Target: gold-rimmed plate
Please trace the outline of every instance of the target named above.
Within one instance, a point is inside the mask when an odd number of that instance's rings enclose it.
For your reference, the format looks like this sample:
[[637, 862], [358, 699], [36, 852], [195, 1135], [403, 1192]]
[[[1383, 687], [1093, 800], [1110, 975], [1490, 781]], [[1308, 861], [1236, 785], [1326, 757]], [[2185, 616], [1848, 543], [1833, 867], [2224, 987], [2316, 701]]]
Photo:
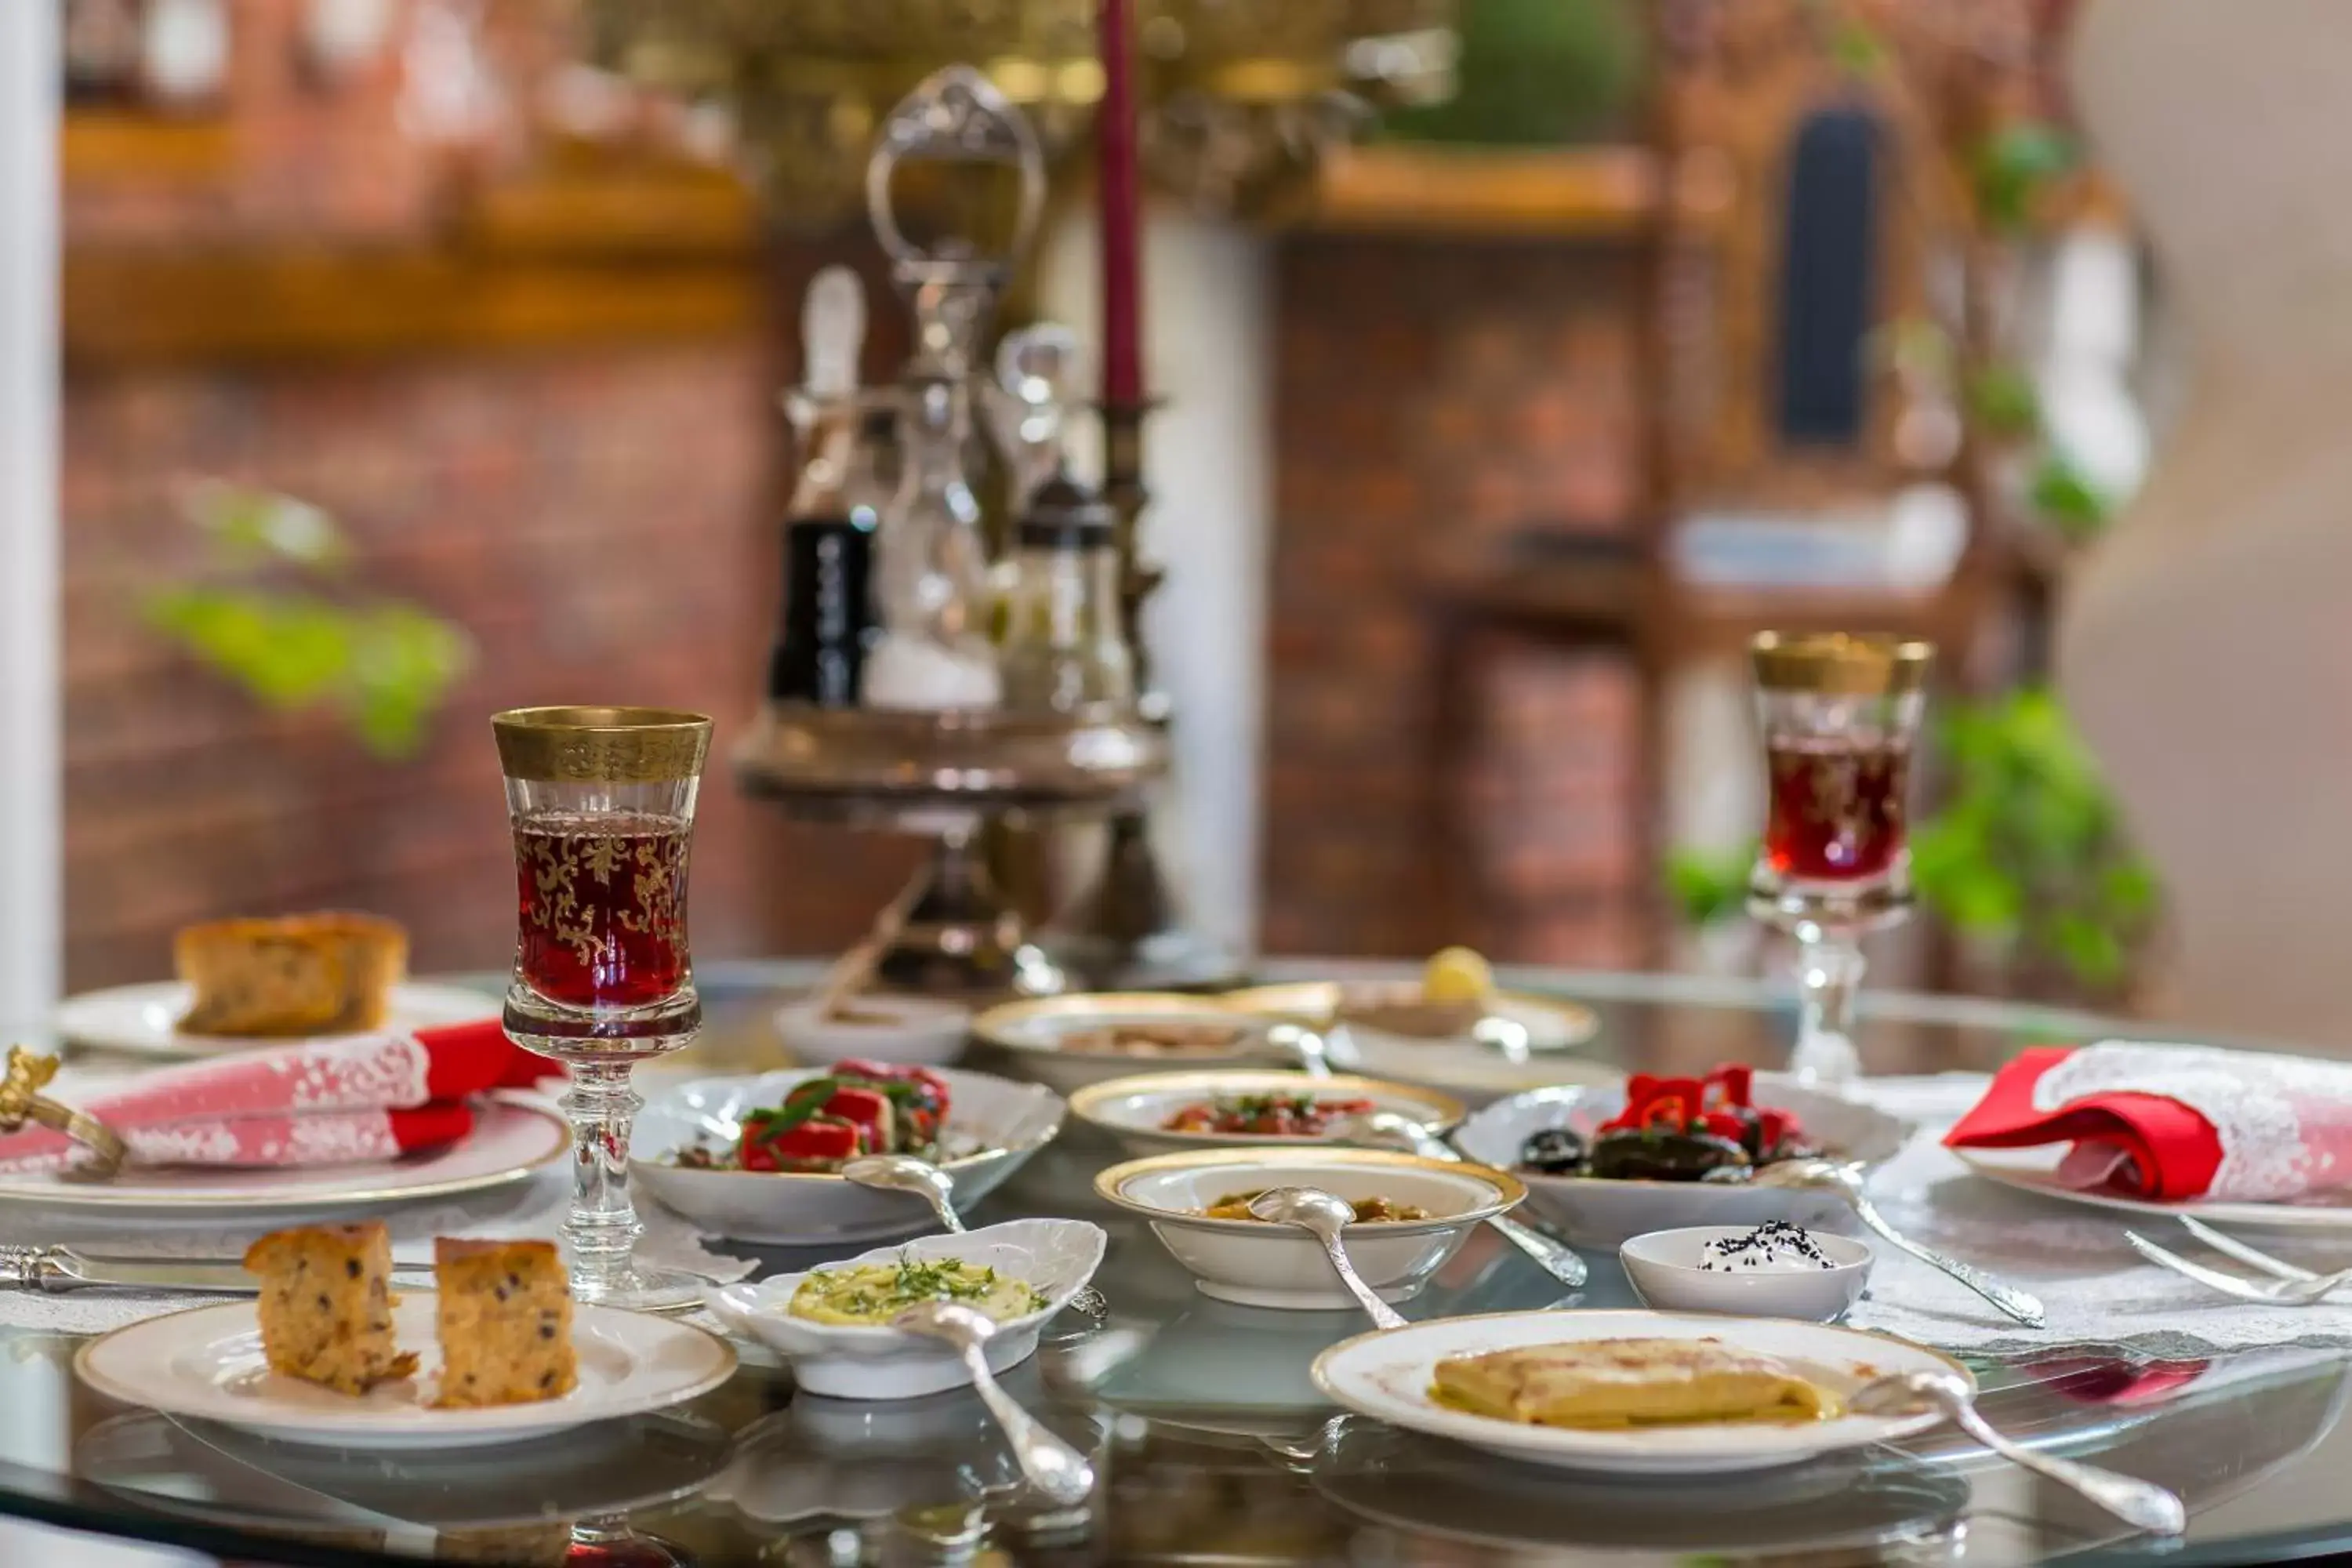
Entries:
[[1317, 1079], [1295, 1070], [1220, 1068], [1144, 1074], [1106, 1080], [1083, 1089], [1070, 1098], [1071, 1115], [1105, 1133], [1135, 1155], [1219, 1149], [1244, 1150], [1333, 1143], [1328, 1136], [1180, 1131], [1166, 1125], [1180, 1112], [1193, 1106], [1267, 1095], [1310, 1100], [1318, 1107], [1345, 1105], [1397, 1113], [1442, 1133], [1457, 1124], [1466, 1112], [1463, 1102], [1439, 1090], [1349, 1074]]
[[1526, 1187], [1507, 1173], [1388, 1151], [1320, 1147], [1279, 1147], [1256, 1150], [1212, 1150], [1150, 1157], [1113, 1166], [1097, 1174], [1095, 1192], [1108, 1205], [1142, 1217], [1205, 1296], [1243, 1305], [1299, 1310], [1347, 1310], [1357, 1304], [1339, 1284], [1319, 1242], [1292, 1226], [1211, 1217], [1203, 1210], [1243, 1194], [1283, 1186], [1313, 1186], [1354, 1203], [1376, 1197], [1429, 1211], [1429, 1219], [1360, 1223], [1345, 1228], [1348, 1257], [1367, 1283], [1386, 1300], [1413, 1297], [1461, 1248], [1473, 1228], [1518, 1205]]
[[1217, 998], [1173, 993], [1118, 992], [1076, 994], [1009, 1002], [983, 1011], [972, 1021], [972, 1034], [982, 1048], [1008, 1072], [1042, 1082], [1067, 1096], [1097, 1082], [1150, 1071], [1246, 1068], [1293, 1059], [1266, 1043], [1265, 1034], [1276, 1020], [1236, 1009]]
[[499, 1098], [480, 1104], [472, 1131], [454, 1143], [386, 1161], [285, 1168], [130, 1167], [105, 1182], [82, 1181], [49, 1173], [0, 1173], [0, 1209], [139, 1220], [202, 1218], [205, 1220], [343, 1218], [422, 1201], [473, 1194], [522, 1180], [567, 1158], [571, 1145], [570, 1131], [561, 1116], [533, 1102]]
[[[1419, 979], [1387, 981], [1304, 981], [1259, 985], [1224, 994], [1219, 1000], [1228, 1006], [1270, 1019], [1287, 1019], [1322, 1029], [1346, 1025], [1331, 1043], [1334, 1063], [1362, 1074], [1443, 1089], [1476, 1104], [1536, 1087], [1610, 1080], [1612, 1070], [1572, 1054], [1597, 1036], [1601, 1020], [1591, 1009], [1576, 1002], [1507, 990], [1492, 994], [1475, 1024], [1447, 1028], [1427, 1014]], [[1383, 1011], [1393, 1015], [1394, 1026], [1382, 1020]]]
[[[194, 1001], [194, 988], [177, 980], [111, 987], [79, 994], [59, 1003], [51, 1019], [58, 1036], [69, 1044], [93, 1050], [178, 1058], [290, 1047], [352, 1037], [345, 1035], [276, 1037], [226, 1037], [185, 1033], [178, 1026]], [[383, 1030], [401, 1033], [497, 1017], [500, 1004], [497, 995], [462, 986], [419, 982], [401, 982], [388, 992]]]

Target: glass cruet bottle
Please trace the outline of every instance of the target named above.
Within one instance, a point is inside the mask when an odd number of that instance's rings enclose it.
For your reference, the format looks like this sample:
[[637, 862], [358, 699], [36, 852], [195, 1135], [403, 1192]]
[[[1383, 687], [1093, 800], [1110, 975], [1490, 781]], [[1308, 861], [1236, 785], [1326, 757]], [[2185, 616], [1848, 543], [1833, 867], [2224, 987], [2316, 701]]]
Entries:
[[863, 699], [867, 707], [908, 710], [992, 708], [1001, 700], [1001, 683], [995, 654], [986, 634], [990, 599], [987, 553], [981, 531], [981, 511], [966, 477], [965, 458], [973, 430], [967, 393], [960, 379], [920, 377], [912, 382], [902, 431], [903, 471], [898, 494], [876, 539], [875, 609], [881, 631], [864, 670]]
[[1036, 489], [1019, 524], [1014, 559], [1005, 598], [1001, 660], [1006, 706], [1020, 710], [1066, 714], [1131, 707], [1134, 698], [1134, 661], [1122, 632], [1118, 591], [1118, 561], [1113, 510], [1061, 471]]

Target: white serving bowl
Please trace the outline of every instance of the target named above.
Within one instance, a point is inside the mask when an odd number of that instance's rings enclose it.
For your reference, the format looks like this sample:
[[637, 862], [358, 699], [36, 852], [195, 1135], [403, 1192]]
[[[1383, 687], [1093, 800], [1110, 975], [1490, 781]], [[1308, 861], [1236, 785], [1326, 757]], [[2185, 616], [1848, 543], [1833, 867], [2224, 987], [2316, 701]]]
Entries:
[[[823, 1394], [830, 1399], [917, 1399], [971, 1384], [971, 1375], [950, 1346], [899, 1328], [813, 1322], [792, 1315], [793, 1295], [812, 1268], [739, 1286], [721, 1286], [710, 1295], [710, 1311], [732, 1331], [766, 1344], [793, 1363], [793, 1378], [805, 1394]], [[1009, 1220], [953, 1237], [921, 1237], [825, 1265], [829, 1272], [911, 1256], [925, 1263], [953, 1257], [1029, 1282], [1047, 1295], [1045, 1308], [1001, 1323], [988, 1343], [988, 1369], [1001, 1373], [1037, 1354], [1037, 1335], [1103, 1266], [1103, 1227], [1078, 1220]]]
[[971, 1022], [971, 1010], [956, 1004], [928, 998], [888, 995], [861, 995], [839, 1005], [845, 1016], [830, 1016], [814, 998], [799, 998], [779, 1008], [774, 1019], [780, 1040], [798, 1060], [814, 1067], [849, 1059], [936, 1067], [951, 1064], [966, 1054]]
[[[1764, 1186], [1547, 1175], [1517, 1169], [1526, 1139], [1539, 1130], [1567, 1126], [1588, 1135], [1623, 1108], [1622, 1085], [1605, 1088], [1569, 1087], [1535, 1090], [1496, 1102], [1474, 1113], [1454, 1134], [1453, 1142], [1471, 1161], [1517, 1172], [1528, 1188], [1533, 1211], [1577, 1246], [1612, 1247], [1643, 1233], [1700, 1225], [1749, 1227], [1775, 1219], [1849, 1236], [1860, 1228], [1844, 1200], [1833, 1193]], [[1885, 1111], [1801, 1086], [1780, 1074], [1759, 1073], [1752, 1087], [1757, 1104], [1794, 1111], [1810, 1137], [1833, 1157], [1874, 1167], [1900, 1151], [1912, 1125]]]
[[[1240, 1012], [1213, 998], [1170, 993], [1134, 992], [1083, 994], [1022, 1000], [990, 1008], [972, 1020], [971, 1032], [991, 1062], [1013, 1076], [1034, 1079], [1067, 1096], [1097, 1083], [1150, 1071], [1240, 1068], [1296, 1060], [1296, 1057], [1270, 1044], [1265, 1037], [1276, 1021]], [[1101, 1028], [1140, 1025], [1224, 1026], [1236, 1031], [1231, 1049], [1153, 1054], [1072, 1048], [1066, 1042], [1075, 1036]]]
[[[656, 1093], [636, 1118], [631, 1172], [645, 1189], [707, 1234], [781, 1245], [820, 1245], [866, 1241], [915, 1233], [936, 1223], [929, 1208], [909, 1194], [863, 1188], [834, 1174], [702, 1170], [670, 1164], [667, 1158], [706, 1134], [731, 1141], [745, 1112], [779, 1104], [795, 1084], [824, 1075], [823, 1069], [795, 1068], [758, 1075], [713, 1078], [682, 1083]], [[1045, 1088], [962, 1069], [942, 1068], [950, 1100], [945, 1133], [951, 1154], [940, 1162], [953, 1182], [955, 1205], [965, 1209], [999, 1185], [1057, 1133], [1066, 1108], [1062, 1100]]]
[[1627, 1240], [1619, 1249], [1620, 1259], [1634, 1289], [1646, 1305], [1662, 1310], [1706, 1312], [1831, 1322], [1842, 1319], [1862, 1294], [1875, 1258], [1872, 1247], [1861, 1239], [1824, 1232], [1813, 1233], [1813, 1241], [1833, 1267], [1802, 1271], [1708, 1271], [1700, 1268], [1702, 1250], [1709, 1242], [1744, 1236], [1755, 1227], [1733, 1225], [1691, 1226], [1644, 1234]]
[[[810, 1270], [716, 1289], [709, 1294], [709, 1307], [731, 1331], [766, 1344], [788, 1359], [803, 1393], [854, 1400], [908, 1400], [969, 1385], [970, 1373], [953, 1350], [939, 1341], [890, 1327], [816, 1323], [791, 1315], [788, 1303]], [[1041, 1330], [1091, 1279], [1105, 1255], [1106, 1233], [1090, 1222], [1029, 1217], [961, 1234], [929, 1236], [824, 1266], [828, 1271], [875, 1264], [889, 1264], [908, 1254], [924, 1262], [954, 1258], [1024, 1280], [1046, 1294], [1046, 1307], [1002, 1323], [984, 1349], [991, 1370], [1002, 1373], [1034, 1355]]]
[[1409, 1300], [1458, 1251], [1475, 1225], [1512, 1208], [1526, 1195], [1522, 1184], [1507, 1173], [1391, 1152], [1352, 1149], [1270, 1148], [1253, 1152], [1198, 1152], [1143, 1159], [1109, 1167], [1096, 1178], [1096, 1193], [1108, 1203], [1148, 1219], [1156, 1237], [1191, 1273], [1202, 1294], [1241, 1305], [1294, 1310], [1357, 1309], [1317, 1239], [1293, 1226], [1209, 1218], [1198, 1212], [1237, 1192], [1292, 1185], [1318, 1187], [1353, 1202], [1378, 1195], [1431, 1210], [1432, 1220], [1349, 1226], [1343, 1237], [1349, 1258], [1365, 1281], [1385, 1300]]
[[1317, 1101], [1366, 1100], [1377, 1110], [1397, 1112], [1441, 1132], [1461, 1121], [1465, 1109], [1459, 1101], [1438, 1091], [1381, 1080], [1341, 1075], [1318, 1080], [1294, 1070], [1222, 1069], [1149, 1074], [1107, 1080], [1078, 1090], [1070, 1100], [1071, 1112], [1082, 1122], [1104, 1131], [1134, 1156], [1210, 1150], [1245, 1151], [1296, 1145], [1328, 1145], [1330, 1139], [1167, 1131], [1161, 1124], [1184, 1107], [1217, 1098], [1265, 1093], [1311, 1094]]

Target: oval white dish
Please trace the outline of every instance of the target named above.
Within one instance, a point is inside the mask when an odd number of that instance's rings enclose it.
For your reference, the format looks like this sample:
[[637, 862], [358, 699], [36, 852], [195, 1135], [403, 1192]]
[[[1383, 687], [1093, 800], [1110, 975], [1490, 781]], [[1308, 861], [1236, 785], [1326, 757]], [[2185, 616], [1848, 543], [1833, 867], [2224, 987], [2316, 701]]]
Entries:
[[1703, 1250], [1709, 1242], [1744, 1237], [1754, 1226], [1705, 1226], [1647, 1233], [1629, 1239], [1619, 1249], [1619, 1257], [1638, 1296], [1653, 1309], [1832, 1322], [1843, 1317], [1861, 1296], [1874, 1260], [1874, 1249], [1863, 1240], [1825, 1232], [1812, 1233], [1811, 1239], [1831, 1266], [1795, 1271], [1708, 1270], [1701, 1267]]
[[[856, 1400], [908, 1400], [970, 1385], [969, 1373], [953, 1351], [938, 1341], [892, 1328], [815, 1323], [790, 1314], [789, 1301], [811, 1270], [721, 1288], [709, 1294], [709, 1307], [730, 1330], [770, 1346], [790, 1360], [796, 1382], [806, 1394]], [[826, 1271], [895, 1262], [904, 1255], [925, 1261], [956, 1258], [1027, 1282], [1047, 1297], [1045, 1308], [1003, 1323], [985, 1349], [991, 1370], [1002, 1373], [1034, 1355], [1043, 1328], [1090, 1279], [1101, 1262], [1107, 1242], [1105, 1231], [1089, 1222], [1029, 1217], [956, 1235], [931, 1235], [827, 1265]]]
[[[1616, 1075], [1604, 1065], [1568, 1054], [1597, 1035], [1600, 1019], [1590, 1007], [1570, 1000], [1501, 990], [1486, 1001], [1486, 1016], [1521, 1030], [1528, 1055], [1521, 1060], [1467, 1032], [1436, 1037], [1411, 1034], [1351, 1017], [1332, 1037], [1334, 1064], [1349, 1070], [1404, 1083], [1430, 1086], [1478, 1104], [1524, 1089], [1569, 1082], [1588, 1083], [1613, 1080]], [[1327, 1029], [1342, 1006], [1420, 1002], [1423, 984], [1417, 979], [1391, 981], [1321, 981], [1280, 983], [1227, 993], [1220, 999], [1228, 1005], [1269, 1017], [1286, 1018]]]
[[[631, 1167], [633, 1178], [704, 1232], [749, 1241], [790, 1245], [871, 1241], [921, 1230], [936, 1223], [929, 1208], [914, 1196], [858, 1186], [835, 1174], [694, 1169], [668, 1163], [668, 1157], [705, 1135], [731, 1141], [747, 1111], [778, 1105], [795, 1084], [824, 1074], [821, 1068], [795, 1068], [752, 1076], [700, 1079], [656, 1093], [636, 1118]], [[1046, 1089], [962, 1069], [941, 1068], [940, 1074], [949, 1086], [948, 1156], [940, 1162], [954, 1184], [956, 1206], [964, 1209], [992, 1191], [1055, 1136], [1062, 1121], [1065, 1102]]]
[[1296, 1071], [1223, 1069], [1143, 1074], [1103, 1081], [1079, 1090], [1070, 1100], [1072, 1114], [1082, 1122], [1105, 1131], [1132, 1155], [1202, 1151], [1244, 1152], [1288, 1146], [1333, 1146], [1333, 1141], [1323, 1137], [1180, 1131], [1166, 1129], [1163, 1123], [1186, 1106], [1226, 1097], [1271, 1094], [1307, 1096], [1318, 1102], [1368, 1100], [1376, 1110], [1397, 1112], [1442, 1133], [1462, 1120], [1463, 1104], [1438, 1091], [1375, 1079], [1341, 1075], [1318, 1080]]
[[1351, 1202], [1377, 1195], [1432, 1210], [1431, 1220], [1349, 1226], [1343, 1243], [1357, 1271], [1381, 1298], [1395, 1302], [1415, 1295], [1484, 1220], [1511, 1209], [1526, 1194], [1523, 1185], [1507, 1173], [1391, 1152], [1352, 1149], [1272, 1148], [1254, 1152], [1198, 1152], [1145, 1159], [1109, 1167], [1096, 1177], [1096, 1192], [1107, 1202], [1142, 1217], [1205, 1296], [1243, 1305], [1306, 1310], [1358, 1310], [1317, 1239], [1293, 1226], [1252, 1221], [1212, 1219], [1197, 1212], [1234, 1193], [1286, 1185], [1314, 1185]]
[[[1860, 1228], [1844, 1199], [1832, 1193], [1748, 1185], [1547, 1175], [1517, 1169], [1521, 1151], [1530, 1134], [1548, 1128], [1570, 1127], [1588, 1135], [1623, 1107], [1621, 1084], [1605, 1088], [1561, 1087], [1512, 1096], [1473, 1113], [1454, 1136], [1454, 1142], [1470, 1160], [1516, 1172], [1527, 1184], [1533, 1211], [1579, 1247], [1612, 1247], [1645, 1232], [1703, 1225], [1748, 1226], [1777, 1219], [1843, 1235]], [[1880, 1110], [1796, 1084], [1781, 1074], [1757, 1073], [1753, 1091], [1759, 1104], [1794, 1111], [1810, 1137], [1836, 1157], [1873, 1167], [1897, 1153], [1912, 1130], [1910, 1123]]]
[[[352, 1037], [348, 1035], [277, 1037], [223, 1037], [182, 1032], [178, 1024], [194, 1002], [194, 988], [181, 981], [166, 981], [119, 986], [80, 994], [59, 1002], [51, 1018], [59, 1037], [85, 1048], [173, 1058], [218, 1055]], [[462, 986], [404, 980], [389, 988], [384, 1030], [405, 1031], [498, 1017], [501, 1003], [496, 994]]]
[[75, 1371], [84, 1384], [108, 1398], [182, 1417], [215, 1421], [284, 1442], [384, 1450], [424, 1449], [504, 1444], [681, 1403], [726, 1383], [738, 1361], [724, 1338], [669, 1318], [580, 1303], [572, 1310], [579, 1386], [561, 1398], [520, 1405], [445, 1409], [428, 1404], [439, 1364], [434, 1292], [407, 1291], [393, 1309], [398, 1342], [421, 1355], [417, 1375], [352, 1396], [273, 1372], [263, 1355], [255, 1302], [245, 1301], [165, 1314], [126, 1326], [84, 1344], [75, 1356]]
[[1928, 1431], [1944, 1419], [1935, 1410], [1894, 1418], [1853, 1415], [1802, 1423], [1726, 1422], [1591, 1430], [1524, 1424], [1459, 1411], [1439, 1405], [1430, 1392], [1436, 1363], [1448, 1357], [1590, 1340], [1636, 1338], [1707, 1339], [1779, 1358], [1842, 1398], [1877, 1376], [1916, 1370], [1947, 1371], [1976, 1383], [1962, 1364], [1937, 1352], [1889, 1338], [1820, 1324], [1628, 1310], [1517, 1312], [1433, 1321], [1346, 1340], [1318, 1356], [1311, 1373], [1324, 1395], [1352, 1410], [1412, 1430], [1450, 1439], [1509, 1458], [1565, 1468], [1644, 1475], [1714, 1474], [1781, 1466]]
[[815, 998], [800, 997], [781, 1006], [773, 1016], [779, 1037], [796, 1061], [822, 1067], [847, 1059], [938, 1067], [957, 1062], [966, 1052], [972, 1016], [968, 1007], [930, 998], [888, 995], [865, 995], [845, 999], [834, 1013], [821, 1010]]

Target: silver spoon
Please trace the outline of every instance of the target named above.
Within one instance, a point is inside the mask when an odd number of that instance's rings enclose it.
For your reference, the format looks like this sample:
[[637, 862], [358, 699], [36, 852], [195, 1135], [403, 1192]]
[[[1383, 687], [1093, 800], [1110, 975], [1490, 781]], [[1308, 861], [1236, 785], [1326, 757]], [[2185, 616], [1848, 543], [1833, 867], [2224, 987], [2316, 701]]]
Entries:
[[1967, 1382], [1949, 1372], [1923, 1370], [1881, 1377], [1853, 1393], [1847, 1405], [1858, 1414], [1889, 1415], [1935, 1407], [1976, 1441], [2010, 1462], [2065, 1486], [2133, 1527], [2161, 1536], [2177, 1536], [2185, 1530], [2186, 1513], [2180, 1499], [2163, 1488], [2106, 1469], [2032, 1450], [2005, 1438], [1977, 1412]]
[[1256, 1195], [1249, 1204], [1250, 1213], [1260, 1220], [1291, 1225], [1312, 1234], [1321, 1244], [1339, 1279], [1381, 1330], [1405, 1327], [1406, 1321], [1371, 1290], [1356, 1271], [1341, 1243], [1341, 1228], [1354, 1222], [1354, 1207], [1345, 1200], [1318, 1188], [1291, 1186], [1270, 1189]]
[[1094, 1470], [1083, 1456], [1037, 1421], [1001, 1388], [987, 1363], [984, 1345], [998, 1331], [994, 1321], [972, 1309], [955, 1303], [934, 1301], [911, 1306], [891, 1320], [895, 1327], [941, 1341], [955, 1350], [970, 1375], [975, 1390], [1006, 1437], [1024, 1473], [1034, 1485], [1057, 1503], [1073, 1506], [1089, 1497], [1095, 1483]]
[[1324, 1079], [1334, 1076], [1327, 1040], [1323, 1035], [1299, 1025], [1278, 1022], [1267, 1029], [1265, 1037], [1268, 1044], [1296, 1056], [1305, 1075], [1312, 1079]]
[[1943, 1272], [1977, 1293], [2016, 1321], [2037, 1330], [2047, 1325], [2044, 1307], [2035, 1297], [1958, 1260], [1931, 1249], [1900, 1234], [1884, 1216], [1867, 1196], [1857, 1167], [1824, 1159], [1785, 1161], [1765, 1166], [1753, 1180], [1756, 1186], [1822, 1190], [1840, 1194], [1865, 1226], [1892, 1245]]
[[[1427, 1127], [1394, 1111], [1376, 1111], [1336, 1119], [1326, 1126], [1328, 1133], [1341, 1142], [1402, 1146], [1425, 1158], [1454, 1163], [1472, 1163]], [[1581, 1289], [1589, 1282], [1589, 1268], [1584, 1259], [1569, 1247], [1507, 1215], [1496, 1215], [1484, 1222], [1562, 1284], [1571, 1289]]]
[[942, 1169], [926, 1161], [904, 1154], [877, 1154], [860, 1157], [843, 1165], [840, 1173], [850, 1182], [870, 1189], [903, 1193], [920, 1197], [929, 1204], [945, 1230], [962, 1234], [966, 1228], [953, 1207], [953, 1181]]

